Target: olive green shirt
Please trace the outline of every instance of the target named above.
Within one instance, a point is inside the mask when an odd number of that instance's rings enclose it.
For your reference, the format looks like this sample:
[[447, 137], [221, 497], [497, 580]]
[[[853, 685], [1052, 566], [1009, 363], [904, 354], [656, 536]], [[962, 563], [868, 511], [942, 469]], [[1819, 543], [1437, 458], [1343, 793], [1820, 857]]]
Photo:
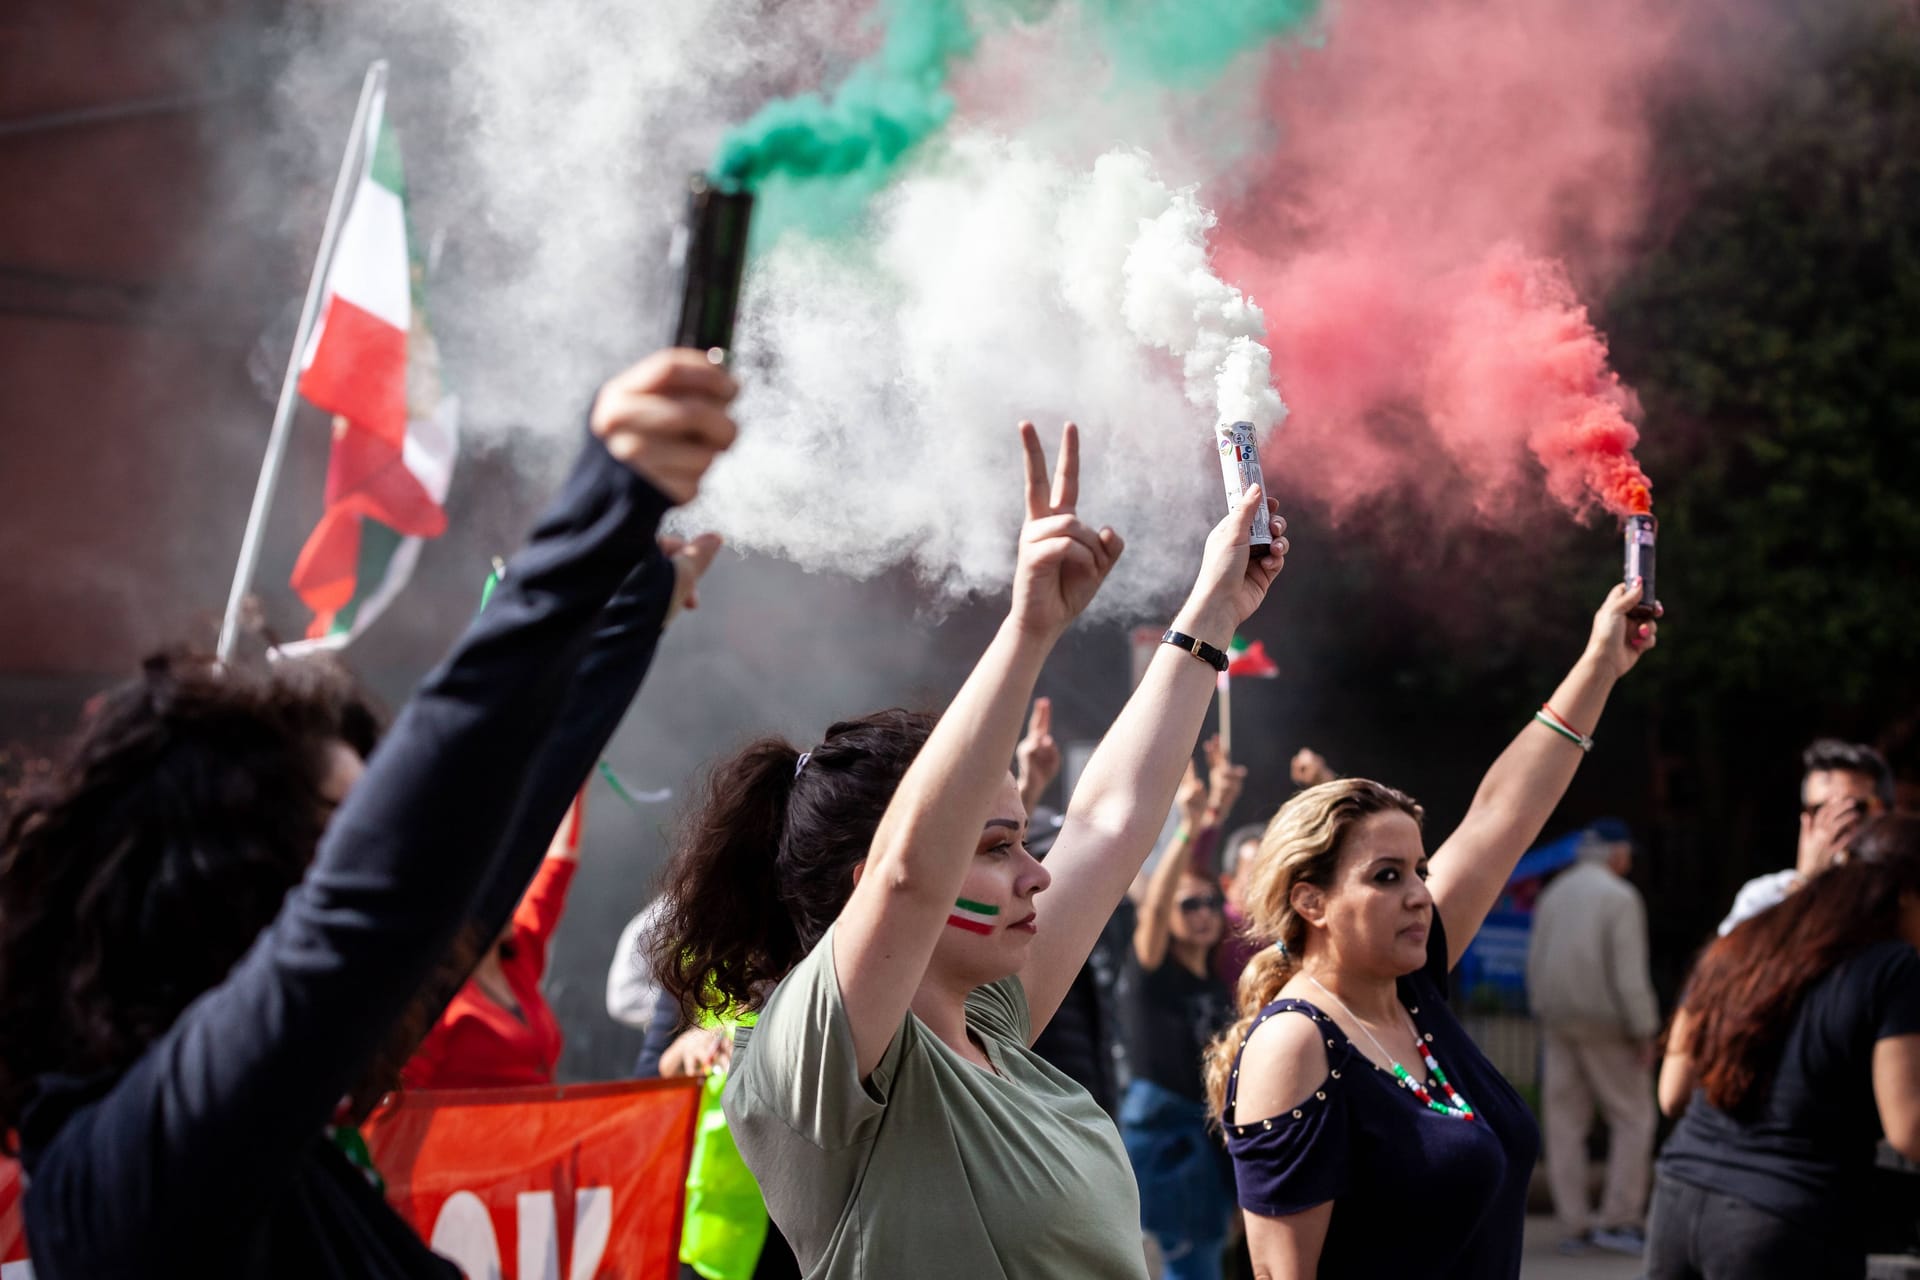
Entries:
[[1076, 1277], [1146, 1280], [1138, 1192], [1115, 1125], [1081, 1086], [1030, 1052], [1030, 1018], [1023, 985], [1013, 977], [977, 989], [966, 999], [966, 1020], [997, 1070], [991, 1072], [958, 1055], [909, 1012], [868, 1081], [859, 1080], [851, 1031], [833, 964], [831, 929], [804, 961], [776, 987], [753, 1029], [742, 1029], [723, 1103], [730, 1130], [806, 1276], [820, 1280], [983, 1280]]

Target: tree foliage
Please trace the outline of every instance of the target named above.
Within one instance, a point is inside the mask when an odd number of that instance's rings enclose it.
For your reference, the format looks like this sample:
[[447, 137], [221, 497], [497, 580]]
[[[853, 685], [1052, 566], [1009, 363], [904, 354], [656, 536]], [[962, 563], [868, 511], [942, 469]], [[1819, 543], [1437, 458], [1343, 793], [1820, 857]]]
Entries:
[[1668, 202], [1685, 210], [1670, 234], [1615, 295], [1607, 312], [1617, 362], [1641, 392], [1650, 420], [1646, 460], [1661, 482], [1662, 588], [1680, 638], [1654, 676], [1661, 698], [1702, 708], [1750, 697], [1817, 720], [1904, 720], [1920, 692], [1920, 610], [1914, 553], [1920, 549], [1920, 23], [1883, 5], [1875, 17], [1846, 25], [1820, 63], [1756, 100], [1690, 105], [1670, 112], [1661, 159]]

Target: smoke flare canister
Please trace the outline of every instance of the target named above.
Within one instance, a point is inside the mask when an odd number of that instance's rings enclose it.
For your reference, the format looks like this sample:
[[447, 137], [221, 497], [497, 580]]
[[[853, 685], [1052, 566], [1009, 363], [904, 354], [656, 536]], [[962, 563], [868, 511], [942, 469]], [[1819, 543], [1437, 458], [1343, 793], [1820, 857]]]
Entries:
[[1655, 569], [1655, 551], [1657, 520], [1650, 514], [1635, 514], [1626, 517], [1623, 528], [1624, 540], [1624, 562], [1623, 581], [1630, 586], [1638, 578], [1645, 584], [1641, 602], [1628, 615], [1639, 620], [1655, 617], [1657, 603]]
[[674, 256], [683, 278], [681, 305], [672, 345], [706, 351], [722, 363], [731, 351], [736, 313], [747, 250], [753, 198], [749, 192], [717, 183], [700, 174], [690, 180], [687, 220], [676, 234]]
[[[1255, 428], [1251, 422], [1241, 421], [1217, 426], [1216, 436], [1229, 508], [1252, 486], [1263, 483], [1263, 474], [1257, 451]], [[1253, 559], [1261, 559], [1270, 554], [1273, 540], [1270, 519], [1266, 505], [1263, 501], [1255, 513], [1252, 529], [1250, 554]]]

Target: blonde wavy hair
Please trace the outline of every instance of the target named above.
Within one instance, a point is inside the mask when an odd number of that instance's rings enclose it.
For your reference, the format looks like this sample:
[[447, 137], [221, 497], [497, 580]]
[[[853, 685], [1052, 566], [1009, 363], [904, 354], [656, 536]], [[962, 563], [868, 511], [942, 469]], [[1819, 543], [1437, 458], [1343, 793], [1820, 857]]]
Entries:
[[[1236, 996], [1238, 1020], [1209, 1045], [1204, 1059], [1210, 1109], [1216, 1118], [1223, 1116], [1228, 1084], [1236, 1053], [1260, 1011], [1274, 1000], [1297, 970], [1307, 937], [1307, 924], [1290, 901], [1295, 884], [1331, 887], [1347, 836], [1357, 823], [1375, 814], [1397, 812], [1422, 822], [1424, 811], [1410, 796], [1374, 781], [1348, 777], [1309, 788], [1288, 800], [1267, 824], [1255, 855], [1237, 870], [1246, 916], [1245, 937], [1260, 948], [1240, 976]], [[1284, 940], [1285, 954], [1273, 944]]]

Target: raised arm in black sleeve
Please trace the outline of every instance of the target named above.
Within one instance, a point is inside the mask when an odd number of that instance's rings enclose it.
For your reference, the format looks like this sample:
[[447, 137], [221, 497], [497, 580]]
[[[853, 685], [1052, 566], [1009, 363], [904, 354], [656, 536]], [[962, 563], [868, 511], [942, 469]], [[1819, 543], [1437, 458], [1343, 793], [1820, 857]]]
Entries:
[[[582, 786], [632, 702], [655, 654], [676, 585], [676, 568], [666, 556], [657, 553], [631, 573], [607, 605], [564, 700], [561, 713], [527, 779], [513, 828], [502, 845], [468, 915], [472, 938], [495, 938], [507, 924], [546, 852], [569, 804]], [[434, 1015], [422, 1024], [429, 1027], [454, 999], [466, 977], [441, 971], [430, 979], [438, 985], [421, 996]]]
[[634, 699], [654, 657], [676, 585], [675, 567], [667, 557], [657, 554], [628, 578], [607, 606], [527, 787], [513, 833], [501, 848], [496, 868], [483, 885], [470, 917], [481, 926], [481, 937], [492, 937], [508, 922], [576, 793], [586, 781]]
[[[30, 1112], [23, 1135], [31, 1181], [27, 1195], [28, 1230], [36, 1254], [120, 1257], [114, 1242], [151, 1249], [189, 1248], [196, 1229], [231, 1231], [278, 1193], [472, 909], [477, 889], [526, 815], [520, 802], [527, 779], [550, 742], [568, 687], [616, 589], [657, 552], [654, 537], [668, 500], [590, 440], [563, 490], [511, 566], [505, 583], [448, 660], [422, 683], [325, 833], [313, 866], [248, 954], [102, 1095], [43, 1119]], [[152, 1274], [172, 1274], [183, 1258], [149, 1253]]]

